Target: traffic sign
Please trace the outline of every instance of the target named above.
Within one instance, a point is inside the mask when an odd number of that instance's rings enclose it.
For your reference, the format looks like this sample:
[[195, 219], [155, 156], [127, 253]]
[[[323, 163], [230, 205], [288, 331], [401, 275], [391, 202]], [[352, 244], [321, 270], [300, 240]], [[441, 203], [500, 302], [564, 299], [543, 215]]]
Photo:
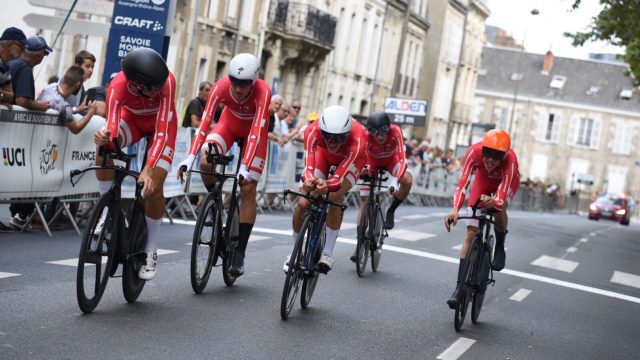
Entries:
[[[113, 12], [114, 3], [103, 0], [79, 0], [74, 8], [74, 12], [77, 12], [95, 15], [106, 16], [111, 16]], [[71, 8], [74, 0], [28, 0], [29, 3], [35, 6], [67, 11]]]
[[[108, 23], [102, 23], [79, 20], [69, 19], [66, 24], [63, 33], [70, 34], [82, 34], [107, 38], [109, 34], [109, 30], [112, 24]], [[62, 24], [64, 19], [58, 17], [38, 14], [27, 14], [23, 19], [27, 25], [37, 28], [42, 28], [52, 30], [59, 30]]]

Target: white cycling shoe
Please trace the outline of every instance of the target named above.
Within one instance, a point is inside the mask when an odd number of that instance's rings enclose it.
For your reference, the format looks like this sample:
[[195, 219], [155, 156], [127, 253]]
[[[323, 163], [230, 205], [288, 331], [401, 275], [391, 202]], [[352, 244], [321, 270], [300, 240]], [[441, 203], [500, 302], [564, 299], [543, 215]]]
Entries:
[[283, 265], [283, 267], [282, 269], [285, 274], [289, 271], [289, 263], [291, 255], [287, 255], [287, 257]]
[[322, 254], [317, 266], [316, 265], [316, 270], [324, 274], [328, 273], [332, 268], [334, 261], [331, 255], [326, 254]]
[[157, 272], [157, 254], [154, 250], [146, 253], [146, 261], [139, 270], [138, 277], [143, 280], [148, 281], [152, 279], [156, 276]]

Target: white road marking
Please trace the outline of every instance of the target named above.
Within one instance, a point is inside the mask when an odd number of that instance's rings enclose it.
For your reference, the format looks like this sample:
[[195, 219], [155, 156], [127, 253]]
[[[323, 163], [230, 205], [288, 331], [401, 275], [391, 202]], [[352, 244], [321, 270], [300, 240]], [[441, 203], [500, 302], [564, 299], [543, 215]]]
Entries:
[[439, 213], [421, 214], [415, 214], [402, 216], [399, 218], [404, 219], [410, 220], [423, 219], [433, 217], [443, 217], [448, 214], [443, 212], [437, 212]]
[[616, 283], [633, 287], [640, 288], [640, 276], [632, 274], [619, 271], [615, 271], [610, 281]]
[[415, 214], [411, 215], [401, 216], [402, 219], [412, 220], [428, 218], [431, 215], [423, 214]]
[[530, 264], [551, 269], [565, 272], [572, 273], [579, 264], [578, 262], [557, 258], [545, 255], [542, 255]]
[[353, 229], [357, 228], [357, 224], [356, 223], [344, 222], [343, 222], [340, 228], [340, 230], [344, 230]]
[[251, 234], [249, 238], [249, 242], [252, 242], [264, 240], [270, 239], [273, 237], [259, 235], [255, 235]]
[[515, 301], [520, 302], [529, 295], [532, 291], [527, 289], [520, 289], [509, 298], [511, 300]]
[[577, 248], [575, 247], [569, 247], [567, 250], [567, 252], [571, 253], [575, 253], [577, 250]]
[[589, 241], [589, 239], [587, 238], [582, 238], [581, 237], [580, 242], [585, 243]]
[[596, 233], [595, 232], [591, 232], [590, 235], [591, 236], [596, 236]]
[[460, 245], [453, 246], [452, 249], [457, 250], [461, 250], [462, 248], [462, 244], [458, 244]]
[[461, 337], [448, 348], [437, 357], [437, 359], [444, 360], [456, 360], [466, 352], [476, 341], [472, 339]]
[[[70, 259], [55, 261], [45, 262], [49, 264], [68, 266], [77, 267], [79, 259], [77, 258], [72, 258], [74, 259]], [[108, 257], [103, 255], [101, 263], [106, 265], [108, 258]], [[90, 264], [85, 264], [86, 267]]]
[[0, 272], [0, 279], [3, 278], [7, 278], [11, 277], [20, 276], [21, 274], [5, 272]]
[[391, 238], [409, 241], [414, 241], [426, 239], [437, 236], [434, 234], [427, 233], [405, 230], [389, 230], [389, 237]]
[[[500, 273], [527, 279], [554, 285], [590, 293], [618, 299], [640, 304], [640, 298], [627, 295], [597, 288], [569, 282], [552, 278], [504, 268]], [[385, 245], [384, 250], [427, 258], [459, 265], [459, 259], [441, 255], [390, 245]], [[254, 231], [268, 233], [284, 235], [290, 235], [293, 233], [289, 230], [279, 230], [263, 228], [253, 228]], [[338, 237], [337, 242], [353, 245], [356, 245], [356, 240]]]
[[[71, 259], [67, 259], [63, 260], [53, 261], [46, 262], [46, 263], [55, 265], [59, 265], [77, 267], [78, 265], [78, 258], [73, 258]], [[163, 249], [158, 249], [157, 251], [157, 255], [165, 255], [179, 252], [179, 251]], [[101, 263], [106, 265], [108, 258], [107, 256], [102, 256], [102, 260]], [[85, 264], [86, 267], [89, 264]]]

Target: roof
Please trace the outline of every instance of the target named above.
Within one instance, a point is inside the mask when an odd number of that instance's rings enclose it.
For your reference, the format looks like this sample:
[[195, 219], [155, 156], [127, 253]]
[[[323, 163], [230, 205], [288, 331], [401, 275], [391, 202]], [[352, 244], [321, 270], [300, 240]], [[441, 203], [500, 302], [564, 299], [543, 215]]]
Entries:
[[[623, 89], [634, 89], [631, 79], [625, 74], [629, 67], [625, 64], [617, 64], [606, 62], [558, 57], [554, 56], [552, 69], [547, 76], [541, 73], [544, 55], [524, 52], [514, 49], [483, 47], [481, 71], [476, 89], [480, 90], [511, 94], [515, 91], [515, 81], [511, 80], [512, 74], [517, 73], [522, 74], [522, 79], [518, 89], [518, 96], [523, 96], [600, 107], [611, 108], [615, 110], [632, 111], [640, 112], [640, 96], [635, 92], [629, 101], [619, 96]], [[550, 87], [554, 75], [567, 77], [561, 90]], [[587, 94], [594, 85], [598, 87], [596, 94]], [[518, 71], [519, 57], [522, 53], [520, 70]]]

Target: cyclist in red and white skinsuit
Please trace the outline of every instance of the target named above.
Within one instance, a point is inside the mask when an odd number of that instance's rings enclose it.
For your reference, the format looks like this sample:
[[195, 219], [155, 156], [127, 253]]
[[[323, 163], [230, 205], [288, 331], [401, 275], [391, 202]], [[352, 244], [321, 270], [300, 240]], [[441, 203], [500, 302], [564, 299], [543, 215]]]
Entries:
[[[256, 207], [257, 183], [265, 166], [268, 140], [269, 105], [271, 100], [271, 90], [265, 82], [258, 78], [260, 67], [258, 59], [250, 53], [237, 54], [231, 61], [228, 75], [215, 83], [210, 91], [208, 101], [202, 116], [202, 121], [194, 139], [187, 159], [180, 163], [178, 178], [182, 179], [183, 172], [191, 168], [197, 153], [200, 152], [200, 167], [202, 171], [209, 171], [213, 165], [207, 163], [205, 154], [208, 150], [207, 143], [214, 143], [222, 155], [228, 151], [237, 139], [244, 139], [242, 162], [238, 175], [240, 179], [240, 196], [242, 205], [239, 215], [239, 240], [232, 259], [229, 274], [237, 278], [244, 273], [244, 257], [250, 234], [256, 218]], [[218, 122], [210, 133], [209, 127], [216, 110], [221, 103], [225, 105]], [[209, 190], [214, 185], [215, 177], [202, 175], [203, 182]]]
[[[301, 178], [301, 192], [328, 191], [330, 200], [338, 203], [342, 203], [346, 194], [356, 182], [366, 162], [366, 135], [363, 126], [353, 119], [346, 108], [339, 106], [330, 106], [323, 111], [319, 120], [313, 122], [306, 128], [304, 138], [305, 160], [305, 170]], [[341, 209], [330, 206], [326, 220], [326, 241], [317, 270], [326, 274], [331, 268], [333, 264], [332, 254], [342, 221]], [[292, 224], [294, 242], [302, 226], [303, 216], [310, 203], [307, 199], [301, 197], [294, 213]], [[336, 166], [336, 171], [328, 180], [327, 177], [332, 166]], [[288, 269], [288, 258], [283, 267], [285, 273]]]
[[[474, 181], [467, 205], [474, 205], [477, 200], [481, 199], [480, 207], [494, 211], [496, 223], [494, 229], [496, 241], [494, 258], [492, 264], [492, 270], [499, 271], [504, 268], [506, 255], [504, 249], [504, 244], [507, 231], [508, 219], [506, 211], [509, 204], [519, 189], [520, 179], [516, 154], [512, 149], [509, 135], [503, 130], [494, 129], [486, 133], [482, 141], [474, 144], [467, 150], [463, 169], [458, 186], [454, 193], [452, 212], [445, 217], [445, 227], [450, 231], [449, 220], [455, 225], [458, 219], [458, 212], [464, 204], [465, 193], [470, 183], [470, 176], [475, 173]], [[468, 220], [466, 237], [460, 252], [460, 263], [458, 275], [458, 285], [462, 270], [462, 263], [472, 239], [477, 231], [478, 220]], [[447, 302], [453, 310], [457, 305], [459, 286], [456, 286], [456, 290]], [[471, 216], [471, 208], [467, 207], [467, 213]], [[491, 194], [495, 194], [492, 198]]]
[[[163, 185], [172, 163], [177, 131], [177, 125], [174, 98], [176, 81], [160, 55], [150, 48], [140, 48], [131, 51], [123, 58], [122, 69], [110, 83], [107, 89], [107, 127], [97, 131], [94, 137], [97, 145], [110, 149], [114, 148], [113, 140], [117, 136], [121, 147], [132, 145], [143, 137], [154, 135], [147, 156], [147, 161], [140, 174], [138, 181], [144, 183], [143, 193], [145, 210], [145, 218], [148, 232], [145, 250], [147, 254], [145, 266], [141, 267], [138, 275], [141, 279], [149, 280], [156, 276], [157, 246], [157, 238], [164, 211]], [[97, 170], [98, 187], [101, 193], [109, 192], [114, 176], [113, 170]], [[109, 159], [111, 166], [113, 161]]]
[[[397, 125], [392, 125], [388, 116], [383, 110], [371, 114], [367, 120], [367, 153], [368, 157], [367, 164], [363, 173], [374, 174], [380, 169], [385, 169], [390, 173], [392, 180], [388, 187], [389, 192], [393, 195], [393, 200], [385, 215], [384, 227], [391, 230], [394, 226], [394, 214], [396, 209], [408, 195], [412, 186], [412, 175], [408, 169], [402, 129]], [[367, 186], [360, 186], [361, 201], [357, 217], [357, 224], [360, 224], [362, 213], [371, 189]], [[354, 252], [350, 259], [355, 262], [358, 255]]]

